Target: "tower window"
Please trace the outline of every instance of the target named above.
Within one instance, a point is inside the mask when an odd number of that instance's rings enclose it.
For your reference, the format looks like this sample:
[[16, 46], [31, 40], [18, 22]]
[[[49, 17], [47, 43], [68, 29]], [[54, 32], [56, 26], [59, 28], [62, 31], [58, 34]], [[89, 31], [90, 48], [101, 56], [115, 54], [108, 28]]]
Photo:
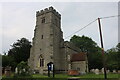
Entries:
[[43, 17], [41, 21], [41, 23], [45, 23], [45, 17]]
[[58, 22], [57, 24], [57, 19], [55, 19], [55, 23], [57, 26]]
[[43, 35], [41, 35], [41, 39], [43, 39]]
[[44, 65], [44, 59], [40, 59], [40, 67], [43, 67]]

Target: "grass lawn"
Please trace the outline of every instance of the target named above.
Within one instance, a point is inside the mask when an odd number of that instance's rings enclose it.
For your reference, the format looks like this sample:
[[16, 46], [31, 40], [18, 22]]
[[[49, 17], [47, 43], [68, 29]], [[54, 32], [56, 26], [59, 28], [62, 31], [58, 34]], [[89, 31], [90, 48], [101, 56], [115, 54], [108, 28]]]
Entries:
[[[2, 80], [34, 80], [32, 79], [37, 80], [68, 80], [68, 78], [74, 77], [78, 78], [82, 78], [79, 80], [104, 80], [104, 75], [102, 74], [97, 75], [92, 73], [88, 73], [88, 74], [76, 76], [69, 76], [66, 74], [55, 74], [55, 78], [52, 78], [52, 74], [51, 77], [46, 76], [48, 75], [44, 76], [46, 75], [35, 74], [30, 76], [16, 77], [10, 76], [12, 77], [5, 77], [4, 75]], [[106, 80], [119, 80], [120, 78], [120, 74], [109, 74], [111, 73], [107, 74], [107, 77], [110, 78]]]
[[[97, 75], [92, 73], [88, 73], [88, 74], [76, 76], [69, 76], [66, 74], [55, 74], [55, 78], [66, 78], [73, 77], [86, 78], [104, 78], [104, 75], [102, 74]], [[106, 75], [108, 76], [106, 77], [111, 78], [120, 78], [120, 74], [114, 74], [110, 73]], [[37, 74], [33, 75], [32, 74], [33, 78], [48, 78], [48, 76], [41, 75]], [[52, 75], [51, 74], [51, 76], [52, 76]]]
[[[81, 75], [80, 78], [104, 78], [104, 74], [98, 74], [100, 75], [92, 74], [87, 74], [85, 75]], [[107, 78], [120, 78], [120, 74], [115, 74], [109, 73], [108, 75], [107, 73]]]
[[37, 74], [32, 75], [33, 78], [48, 78], [48, 76]]

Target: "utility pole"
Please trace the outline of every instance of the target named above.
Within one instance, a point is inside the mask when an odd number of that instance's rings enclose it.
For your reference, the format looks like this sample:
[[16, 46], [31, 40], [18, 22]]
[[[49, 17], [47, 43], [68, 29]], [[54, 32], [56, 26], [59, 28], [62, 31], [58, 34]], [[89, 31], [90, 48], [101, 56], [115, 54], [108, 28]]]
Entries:
[[105, 57], [103, 44], [102, 33], [101, 27], [100, 18], [98, 18], [99, 30], [100, 34], [100, 38], [102, 51], [103, 64], [104, 70], [104, 79], [107, 80], [106, 65], [106, 58]]

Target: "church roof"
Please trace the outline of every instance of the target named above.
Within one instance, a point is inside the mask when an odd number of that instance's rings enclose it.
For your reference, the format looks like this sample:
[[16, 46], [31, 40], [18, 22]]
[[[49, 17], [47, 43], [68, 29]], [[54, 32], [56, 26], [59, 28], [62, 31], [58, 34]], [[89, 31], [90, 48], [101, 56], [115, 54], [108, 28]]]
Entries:
[[80, 52], [81, 50], [71, 42], [67, 41], [64, 41], [64, 47], [68, 48], [77, 52]]
[[86, 60], [85, 57], [86, 59], [86, 54], [84, 53], [75, 53], [77, 54], [72, 54], [71, 57], [71, 62], [80, 61], [85, 61]]

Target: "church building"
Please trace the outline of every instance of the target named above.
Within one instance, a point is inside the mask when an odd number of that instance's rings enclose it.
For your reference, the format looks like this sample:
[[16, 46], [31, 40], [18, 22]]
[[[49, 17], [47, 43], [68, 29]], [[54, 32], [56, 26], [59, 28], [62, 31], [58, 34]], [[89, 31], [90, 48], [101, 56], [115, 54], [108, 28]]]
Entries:
[[88, 70], [87, 59], [86, 54], [81, 52], [80, 49], [73, 44], [67, 41], [64, 41], [63, 36], [63, 32], [61, 30], [61, 15], [52, 7], [50, 7], [43, 10], [39, 11], [36, 12], [36, 25], [34, 31], [34, 35], [32, 43], [32, 47], [30, 53], [30, 58], [28, 60], [28, 64], [30, 67], [31, 72], [37, 72], [41, 74], [43, 74], [47, 73], [48, 68], [47, 65], [50, 61], [51, 62], [54, 64], [55, 68], [55, 72], [58, 73], [65, 73], [69, 71], [70, 70], [77, 70], [81, 73], [86, 73]]

